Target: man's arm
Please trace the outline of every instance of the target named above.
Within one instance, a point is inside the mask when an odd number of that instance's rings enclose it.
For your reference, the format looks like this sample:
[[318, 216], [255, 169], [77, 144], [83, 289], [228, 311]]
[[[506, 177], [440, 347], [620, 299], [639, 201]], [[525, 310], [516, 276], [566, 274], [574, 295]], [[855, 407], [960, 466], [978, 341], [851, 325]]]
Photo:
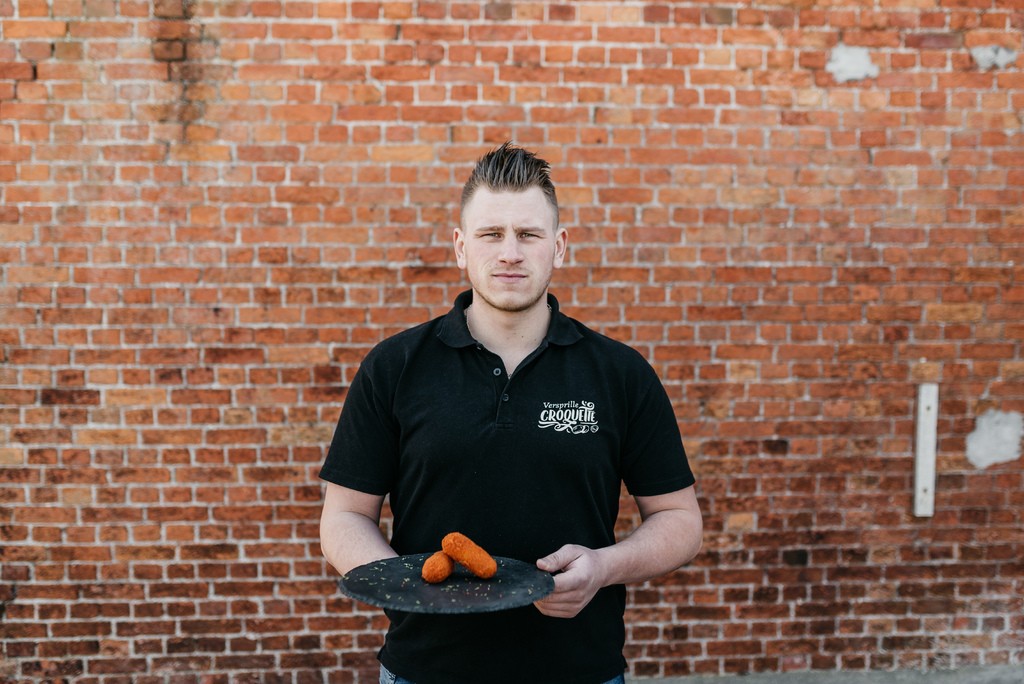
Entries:
[[690, 487], [672, 493], [648, 497], [635, 497], [642, 520], [641, 525], [627, 538], [611, 546], [596, 550], [577, 545], [565, 545], [552, 554], [537, 561], [538, 568], [555, 573], [555, 591], [534, 605], [544, 614], [553, 617], [574, 617], [590, 602], [599, 589], [609, 585], [647, 581], [677, 569], [696, 557], [702, 542], [702, 519], [694, 488]]
[[363, 564], [397, 555], [387, 542], [379, 529], [380, 514], [385, 496], [369, 494], [334, 484], [328, 482], [320, 524], [321, 549], [326, 559], [340, 574], [344, 574], [353, 568]]

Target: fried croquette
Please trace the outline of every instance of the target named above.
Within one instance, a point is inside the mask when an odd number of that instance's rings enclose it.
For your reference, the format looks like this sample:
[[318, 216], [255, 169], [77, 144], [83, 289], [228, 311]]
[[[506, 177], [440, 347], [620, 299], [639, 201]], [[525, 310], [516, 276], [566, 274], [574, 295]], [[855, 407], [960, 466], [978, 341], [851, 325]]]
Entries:
[[438, 551], [426, 559], [422, 567], [421, 575], [424, 580], [429, 583], [440, 583], [450, 576], [454, 568], [454, 561], [443, 551]]
[[497, 563], [491, 555], [463, 534], [456, 532], [452, 532], [444, 537], [442, 541], [442, 550], [454, 560], [467, 568], [476, 576], [483, 579], [493, 578], [497, 571]]

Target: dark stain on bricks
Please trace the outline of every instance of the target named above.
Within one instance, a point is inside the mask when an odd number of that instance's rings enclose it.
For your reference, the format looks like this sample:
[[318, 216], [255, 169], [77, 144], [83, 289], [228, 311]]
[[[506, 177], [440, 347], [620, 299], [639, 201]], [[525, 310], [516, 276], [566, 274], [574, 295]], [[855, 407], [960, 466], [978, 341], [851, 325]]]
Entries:
[[785, 564], [789, 566], [807, 566], [809, 561], [809, 552], [805, 549], [790, 549], [782, 551], [782, 559]]
[[510, 20], [513, 16], [513, 7], [512, 3], [506, 2], [499, 2], [497, 3], [490, 3], [485, 6], [484, 10], [485, 16], [488, 20], [497, 21], [505, 21]]
[[8, 585], [0, 586], [0, 620], [5, 616], [8, 604], [13, 603], [17, 597], [17, 584], [10, 584]]
[[95, 406], [100, 404], [100, 393], [98, 390], [49, 388], [41, 390], [40, 399], [41, 405], [90, 405]]
[[198, 2], [194, 0], [157, 0], [153, 9], [156, 27], [152, 41], [152, 53], [154, 61], [167, 65], [167, 80], [179, 84], [179, 95], [176, 101], [168, 103], [160, 119], [163, 123], [181, 123], [181, 141], [187, 141], [189, 125], [201, 120], [205, 112], [205, 102], [202, 84], [209, 80], [223, 80], [229, 73], [229, 67], [204, 64], [201, 60], [205, 56], [207, 46], [215, 44], [197, 15]]
[[704, 22], [711, 25], [733, 25], [735, 16], [734, 9], [730, 7], [715, 6], [715, 7], [706, 8], [704, 12]]
[[964, 41], [964, 35], [960, 32], [930, 32], [926, 33], [918, 33], [905, 36], [905, 43], [906, 47], [915, 49], [938, 50], [954, 50], [963, 47]]

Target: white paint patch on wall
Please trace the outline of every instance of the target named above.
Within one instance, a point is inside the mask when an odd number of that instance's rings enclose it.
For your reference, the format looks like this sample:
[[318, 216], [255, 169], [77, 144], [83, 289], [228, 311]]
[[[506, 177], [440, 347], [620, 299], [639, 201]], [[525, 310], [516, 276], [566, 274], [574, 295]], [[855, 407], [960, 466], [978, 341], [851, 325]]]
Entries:
[[1015, 51], [998, 45], [988, 45], [975, 47], [970, 50], [972, 57], [977, 65], [983, 70], [988, 70], [994, 67], [1002, 69], [1007, 67], [1016, 62], [1017, 55]]
[[868, 49], [864, 47], [848, 46], [839, 43], [831, 52], [825, 68], [835, 79], [837, 83], [859, 80], [876, 77], [879, 73], [879, 67], [872, 62]]
[[1018, 459], [1021, 454], [1021, 440], [1024, 435], [1024, 416], [1017, 412], [1006, 412], [990, 409], [977, 418], [975, 430], [968, 435], [966, 442], [966, 457], [975, 467], [984, 468], [992, 464], [1008, 462]]

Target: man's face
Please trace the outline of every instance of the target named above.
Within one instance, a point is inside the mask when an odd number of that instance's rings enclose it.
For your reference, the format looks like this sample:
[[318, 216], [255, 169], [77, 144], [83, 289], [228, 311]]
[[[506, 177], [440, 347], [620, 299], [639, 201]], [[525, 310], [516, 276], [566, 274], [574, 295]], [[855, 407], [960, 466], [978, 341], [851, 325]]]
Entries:
[[546, 303], [545, 295], [554, 269], [563, 264], [567, 241], [567, 231], [556, 227], [556, 213], [540, 188], [534, 187], [522, 192], [495, 192], [485, 187], [479, 187], [463, 210], [460, 227], [454, 230], [454, 247], [459, 268], [465, 270], [474, 291], [474, 305], [482, 303], [500, 311], [521, 312]]

